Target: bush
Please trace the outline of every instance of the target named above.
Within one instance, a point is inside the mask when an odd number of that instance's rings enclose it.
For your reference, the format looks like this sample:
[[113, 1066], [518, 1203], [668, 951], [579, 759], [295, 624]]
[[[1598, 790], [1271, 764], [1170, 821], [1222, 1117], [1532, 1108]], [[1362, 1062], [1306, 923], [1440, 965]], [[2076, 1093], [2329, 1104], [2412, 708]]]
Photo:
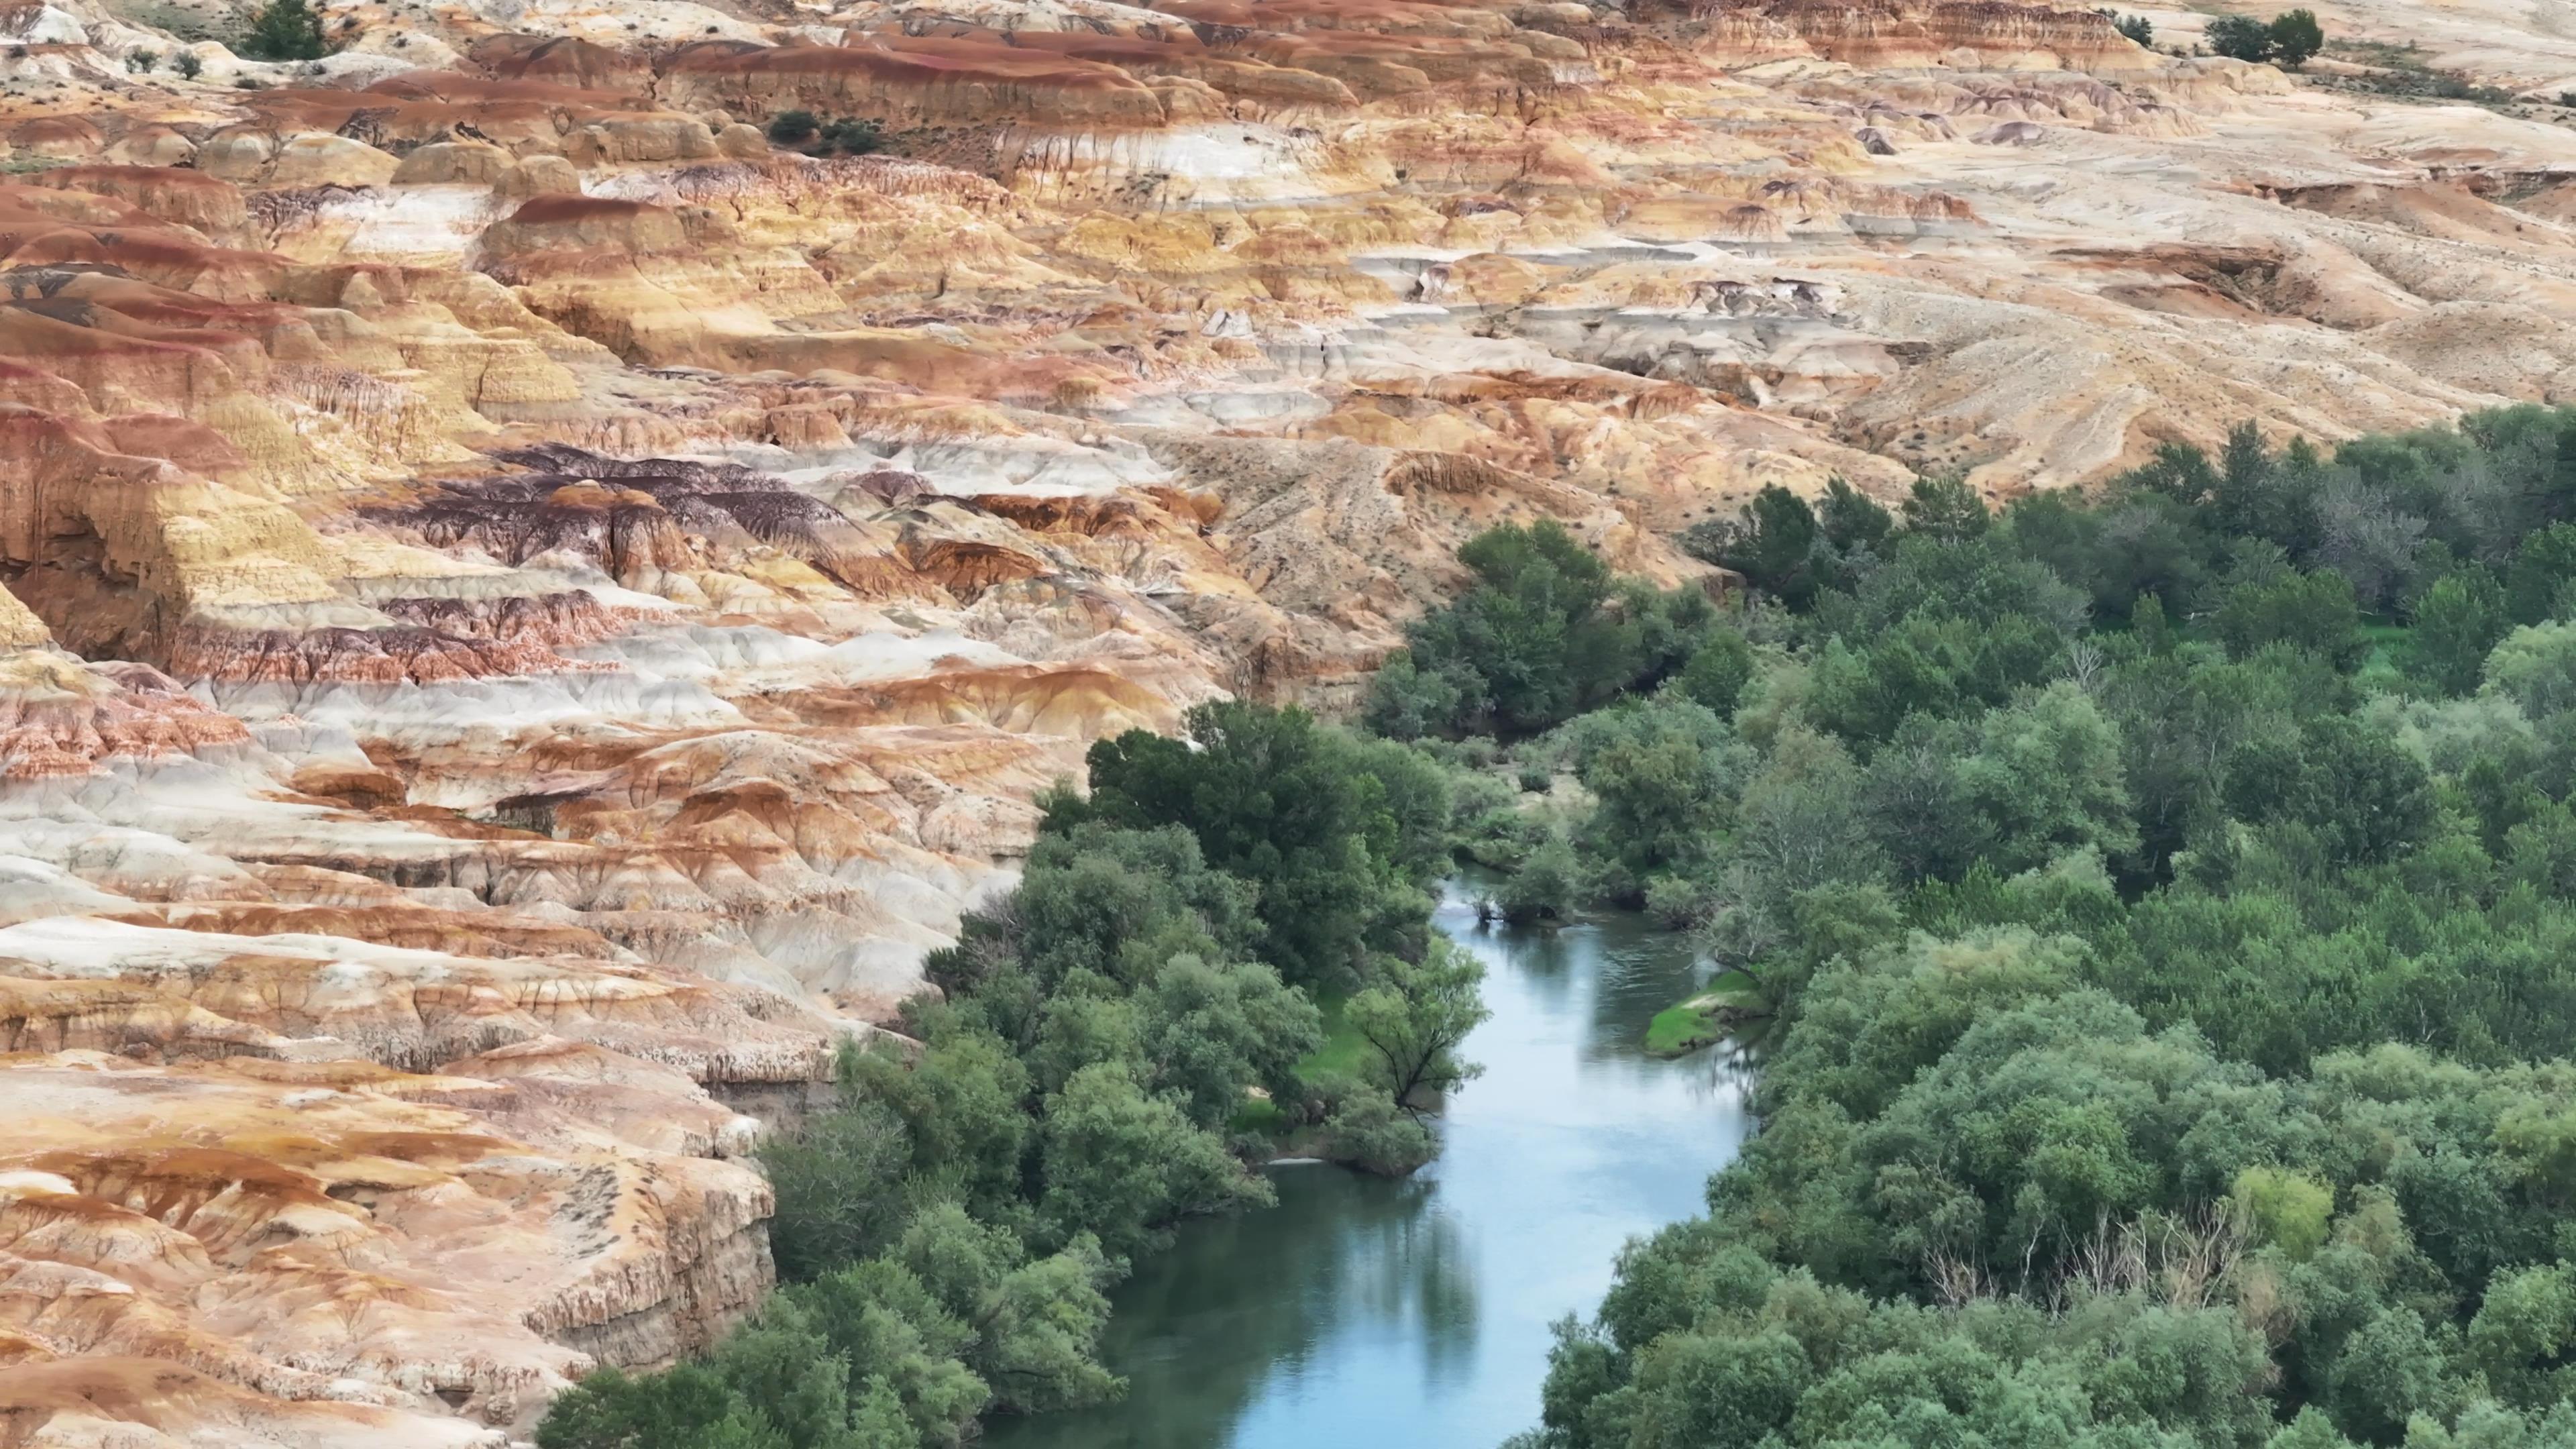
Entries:
[[882, 136], [879, 123], [872, 119], [839, 118], [822, 127], [819, 139], [819, 149], [850, 155], [860, 155], [875, 152], [882, 147]]
[[2121, 35], [2142, 47], [2152, 46], [2153, 27], [2151, 23], [2145, 16], [2131, 15], [2118, 19], [2115, 27]]
[[2288, 11], [2275, 18], [2267, 29], [2271, 59], [2285, 68], [2295, 71], [2322, 49], [2324, 38], [2321, 26], [2311, 11], [2303, 8]]
[[1325, 1123], [1323, 1154], [1328, 1160], [1380, 1176], [1392, 1178], [1407, 1176], [1437, 1154], [1436, 1140], [1424, 1125], [1396, 1107], [1389, 1098], [1373, 1092], [1357, 1092], [1340, 1104]]
[[268, 60], [314, 60], [329, 53], [320, 18], [307, 0], [268, 0], [252, 17], [250, 30], [242, 46], [245, 54]]
[[2267, 24], [2245, 16], [2228, 15], [2212, 18], [2206, 29], [2207, 42], [2217, 54], [2251, 62], [2270, 61], [2290, 70], [2297, 70], [2323, 48], [2324, 34], [2312, 11], [2293, 8]]
[[811, 110], [791, 109], [774, 114], [766, 127], [767, 138], [774, 144], [785, 146], [797, 145], [816, 135], [820, 127], [819, 118]]
[[125, 68], [131, 73], [149, 73], [157, 67], [159, 57], [157, 52], [146, 49], [138, 49], [128, 53], [124, 59]]
[[201, 74], [203, 67], [202, 59], [195, 53], [188, 51], [180, 51], [175, 55], [174, 66], [181, 77], [191, 80], [195, 79]]
[[2250, 62], [2259, 62], [2270, 58], [2273, 43], [2269, 28], [2261, 22], [2245, 16], [2225, 15], [2212, 18], [2205, 32], [2207, 44], [2218, 55]]
[[1518, 870], [1503, 881], [1487, 903], [1492, 913], [1513, 924], [1526, 924], [1545, 919], [1563, 918], [1584, 893], [1580, 881], [1582, 869], [1570, 842], [1554, 836], [1530, 851]]

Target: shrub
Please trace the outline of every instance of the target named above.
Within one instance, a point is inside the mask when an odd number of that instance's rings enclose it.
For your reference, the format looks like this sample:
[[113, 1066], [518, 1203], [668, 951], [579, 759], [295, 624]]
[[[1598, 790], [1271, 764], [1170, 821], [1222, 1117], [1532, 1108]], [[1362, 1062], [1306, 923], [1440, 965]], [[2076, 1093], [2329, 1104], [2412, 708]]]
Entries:
[[2227, 15], [2213, 18], [2206, 27], [2205, 36], [2207, 44], [2217, 55], [2252, 62], [2266, 61], [2271, 55], [2272, 39], [2269, 29], [2261, 22], [2245, 16]]
[[820, 149], [851, 155], [862, 155], [878, 151], [882, 145], [882, 134], [878, 121], [862, 118], [839, 118], [823, 127], [820, 133]]
[[202, 59], [191, 51], [180, 51], [175, 55], [174, 66], [183, 78], [193, 80], [201, 74], [203, 67]]
[[1428, 1129], [1382, 1094], [1356, 1092], [1336, 1108], [1324, 1125], [1325, 1157], [1361, 1171], [1392, 1178], [1408, 1175], [1436, 1155], [1437, 1144]]
[[2119, 19], [2115, 24], [2119, 33], [2141, 47], [2149, 47], [2152, 43], [2153, 27], [2148, 18], [2140, 15], [2129, 15]]
[[2312, 11], [2301, 8], [2287, 11], [2273, 20], [2267, 30], [2271, 59], [2285, 68], [2296, 71], [2325, 44], [2322, 29]]
[[766, 129], [767, 138], [774, 144], [792, 147], [817, 134], [820, 125], [819, 118], [810, 110], [792, 109], [774, 114]]
[[254, 15], [243, 48], [248, 55], [269, 60], [316, 60], [328, 52], [321, 19], [307, 0], [267, 0]]
[[158, 53], [147, 49], [139, 49], [129, 52], [124, 59], [125, 68], [132, 73], [149, 73], [157, 67], [159, 58]]

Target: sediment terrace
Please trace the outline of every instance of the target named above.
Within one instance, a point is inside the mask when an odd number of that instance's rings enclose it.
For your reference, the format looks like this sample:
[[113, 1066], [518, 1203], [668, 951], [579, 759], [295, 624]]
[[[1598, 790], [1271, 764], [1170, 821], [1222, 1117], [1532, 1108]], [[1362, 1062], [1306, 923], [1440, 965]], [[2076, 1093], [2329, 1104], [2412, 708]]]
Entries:
[[[332, 57], [266, 65], [150, 27], [151, 11], [69, 0], [0, 11], [0, 1115], [0, 1442], [31, 1445], [501, 1443], [594, 1364], [658, 1365], [705, 1343], [768, 1285], [756, 1119], [796, 1111], [843, 1039], [887, 1022], [963, 905], [1006, 882], [1042, 789], [1093, 739], [1231, 692], [1342, 709], [1414, 613], [1455, 585], [1455, 545], [1497, 520], [1556, 517], [1623, 570], [1669, 583], [1704, 574], [1669, 538], [1771, 484], [1898, 489], [1914, 470], [1960, 469], [1992, 496], [2097, 480], [2172, 439], [2214, 443], [2240, 418], [2323, 441], [2576, 390], [2576, 181], [2563, 109], [2372, 102], [2235, 62], [2146, 53], [2092, 11], [1984, 0], [1638, 6], [1390, 0], [939, 0], [923, 5], [525, 4], [325, 5]], [[770, 144], [773, 115], [878, 121], [883, 153], [813, 157]], [[2492, 78], [2553, 96], [2576, 62], [2543, 34], [2470, 53]], [[2393, 36], [2403, 13], [2329, 13]]]

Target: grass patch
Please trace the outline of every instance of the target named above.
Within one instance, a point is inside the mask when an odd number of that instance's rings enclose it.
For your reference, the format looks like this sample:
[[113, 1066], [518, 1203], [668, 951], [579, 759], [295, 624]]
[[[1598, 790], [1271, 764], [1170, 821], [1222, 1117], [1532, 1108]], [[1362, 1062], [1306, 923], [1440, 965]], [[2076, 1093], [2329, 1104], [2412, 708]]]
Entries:
[[1645, 1039], [1645, 1048], [1649, 1054], [1664, 1057], [1677, 1056], [1719, 1040], [1724, 1033], [1722, 1024], [1714, 1012], [1701, 1006], [1696, 1000], [1678, 1004], [1656, 1014], [1650, 1022]]
[[1311, 1083], [1335, 1076], [1353, 1079], [1364, 1078], [1369, 1045], [1345, 1020], [1346, 992], [1317, 993], [1315, 1000], [1323, 1021], [1326, 1037], [1324, 1044], [1296, 1065], [1297, 1076]]
[[1732, 1034], [1747, 1019], [1766, 1015], [1768, 1004], [1756, 980], [1740, 970], [1730, 970], [1713, 979], [1707, 988], [1691, 998], [1657, 1013], [1650, 1022], [1643, 1043], [1649, 1055], [1674, 1057], [1717, 1042]]
[[2398, 624], [2364, 622], [2361, 632], [2370, 645], [2370, 651], [2355, 672], [2356, 680], [2367, 679], [2386, 689], [2396, 689], [2402, 686], [2410, 629]]
[[1275, 1102], [1265, 1097], [1247, 1097], [1241, 1108], [1228, 1120], [1229, 1134], [1276, 1139], [1286, 1136], [1291, 1126], [1287, 1113]]

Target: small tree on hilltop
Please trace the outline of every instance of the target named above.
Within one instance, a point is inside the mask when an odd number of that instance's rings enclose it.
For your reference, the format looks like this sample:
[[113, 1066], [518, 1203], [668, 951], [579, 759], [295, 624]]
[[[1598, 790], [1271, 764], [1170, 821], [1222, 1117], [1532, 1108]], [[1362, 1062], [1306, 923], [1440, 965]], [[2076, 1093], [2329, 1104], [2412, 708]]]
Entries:
[[321, 18], [307, 0], [269, 0], [253, 15], [245, 49], [256, 57], [271, 60], [317, 60], [327, 53]]
[[2250, 62], [2259, 62], [2271, 57], [2272, 40], [2269, 28], [2261, 22], [2245, 16], [2227, 15], [2213, 18], [2206, 27], [2205, 36], [2210, 48], [2218, 55]]
[[2325, 38], [2319, 23], [2311, 11], [2302, 8], [2287, 11], [2272, 21], [2266, 32], [2270, 47], [2270, 58], [2286, 69], [2296, 70], [2321, 50]]
[[2119, 18], [2115, 23], [2115, 27], [2125, 38], [2142, 47], [2148, 47], [2152, 45], [2153, 29], [2150, 19], [2141, 15], [2130, 15]]

